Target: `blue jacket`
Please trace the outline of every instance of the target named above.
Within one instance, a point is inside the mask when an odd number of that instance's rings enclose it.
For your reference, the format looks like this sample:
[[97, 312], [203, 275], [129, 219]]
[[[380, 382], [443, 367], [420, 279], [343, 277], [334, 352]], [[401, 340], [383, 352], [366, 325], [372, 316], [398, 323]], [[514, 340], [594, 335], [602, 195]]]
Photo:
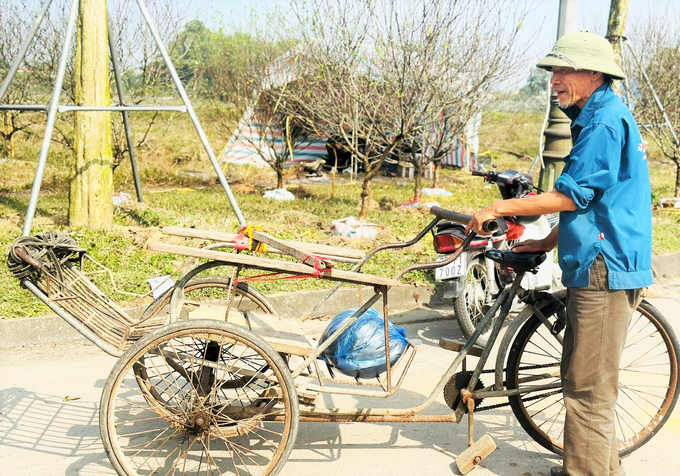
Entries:
[[608, 282], [610, 289], [638, 289], [652, 284], [651, 258], [652, 251], [651, 192], [647, 158], [639, 130], [630, 111], [612, 91], [609, 83], [605, 83], [594, 92], [580, 111], [575, 105], [564, 111], [572, 120], [571, 127], [573, 146], [562, 173], [555, 183], [555, 189], [573, 200], [578, 209], [561, 213], [558, 243], [558, 260], [563, 273], [562, 280], [565, 287], [587, 287], [589, 283], [589, 269], [598, 254], [602, 254], [608, 269]]

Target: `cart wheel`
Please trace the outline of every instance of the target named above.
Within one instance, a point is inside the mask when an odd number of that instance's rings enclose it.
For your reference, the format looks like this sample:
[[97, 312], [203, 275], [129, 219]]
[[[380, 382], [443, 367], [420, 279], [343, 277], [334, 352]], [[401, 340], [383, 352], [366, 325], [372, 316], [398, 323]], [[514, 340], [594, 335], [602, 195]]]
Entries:
[[148, 335], [134, 345], [121, 357], [112, 370], [103, 392], [100, 408], [100, 430], [104, 446], [113, 466], [120, 475], [180, 474], [203, 475], [275, 475], [282, 469], [293, 446], [297, 434], [299, 415], [296, 390], [290, 372], [277, 352], [261, 338], [244, 328], [213, 320], [196, 320], [170, 324]]

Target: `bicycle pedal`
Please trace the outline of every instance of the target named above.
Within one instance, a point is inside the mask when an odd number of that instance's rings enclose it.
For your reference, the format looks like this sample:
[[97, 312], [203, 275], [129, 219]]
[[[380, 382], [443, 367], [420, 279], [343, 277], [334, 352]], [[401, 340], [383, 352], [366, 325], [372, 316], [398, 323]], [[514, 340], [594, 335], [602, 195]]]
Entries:
[[479, 464], [485, 458], [493, 452], [497, 447], [493, 439], [490, 435], [486, 434], [476, 441], [456, 458], [456, 464], [461, 474], [466, 474]]

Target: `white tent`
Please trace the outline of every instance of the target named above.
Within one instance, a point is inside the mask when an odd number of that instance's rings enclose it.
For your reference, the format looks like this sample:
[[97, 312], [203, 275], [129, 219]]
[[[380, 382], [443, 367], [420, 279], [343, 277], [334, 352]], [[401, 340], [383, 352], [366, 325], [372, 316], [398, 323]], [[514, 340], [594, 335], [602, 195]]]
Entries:
[[[263, 167], [268, 166], [266, 160], [272, 161], [277, 156], [281, 156], [287, 146], [282, 136], [283, 130], [276, 124], [265, 124], [258, 116], [255, 108], [259, 100], [259, 93], [255, 91], [253, 105], [247, 110], [226, 146], [221, 156], [221, 161], [225, 163], [240, 164], [248, 164]], [[299, 49], [295, 48], [279, 58], [270, 65], [264, 75], [260, 87], [262, 91], [286, 86], [297, 77], [297, 60], [300, 53]], [[322, 156], [326, 155], [325, 141], [320, 138], [312, 138], [297, 144], [287, 160], [287, 164], [298, 162], [313, 162]], [[266, 137], [261, 137], [264, 131]]]

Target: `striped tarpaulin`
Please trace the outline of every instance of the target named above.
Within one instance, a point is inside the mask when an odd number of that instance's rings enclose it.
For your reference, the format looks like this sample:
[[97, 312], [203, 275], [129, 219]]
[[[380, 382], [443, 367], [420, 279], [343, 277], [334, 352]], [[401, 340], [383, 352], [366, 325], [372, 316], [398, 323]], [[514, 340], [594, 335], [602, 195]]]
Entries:
[[477, 159], [479, 144], [479, 131], [482, 117], [481, 113], [476, 113], [470, 118], [465, 127], [462, 135], [456, 138], [450, 152], [445, 155], [441, 160], [443, 165], [453, 165], [470, 171], [479, 170]]
[[251, 114], [246, 114], [226, 146], [221, 156], [221, 161], [225, 163], [254, 165], [260, 167], [267, 167], [267, 161], [273, 162], [277, 156], [288, 155], [287, 165], [298, 162], [312, 162], [326, 155], [325, 141], [318, 138], [315, 138], [296, 144], [291, 157], [287, 150], [287, 146], [283, 139], [281, 129], [277, 130], [273, 127], [263, 127], [262, 122], [252, 118]]
[[442, 157], [441, 161], [443, 165], [450, 165], [459, 167], [470, 171], [479, 170], [477, 162], [477, 155], [476, 153], [467, 141], [462, 138], [457, 138], [455, 141], [455, 145], [449, 153]]

